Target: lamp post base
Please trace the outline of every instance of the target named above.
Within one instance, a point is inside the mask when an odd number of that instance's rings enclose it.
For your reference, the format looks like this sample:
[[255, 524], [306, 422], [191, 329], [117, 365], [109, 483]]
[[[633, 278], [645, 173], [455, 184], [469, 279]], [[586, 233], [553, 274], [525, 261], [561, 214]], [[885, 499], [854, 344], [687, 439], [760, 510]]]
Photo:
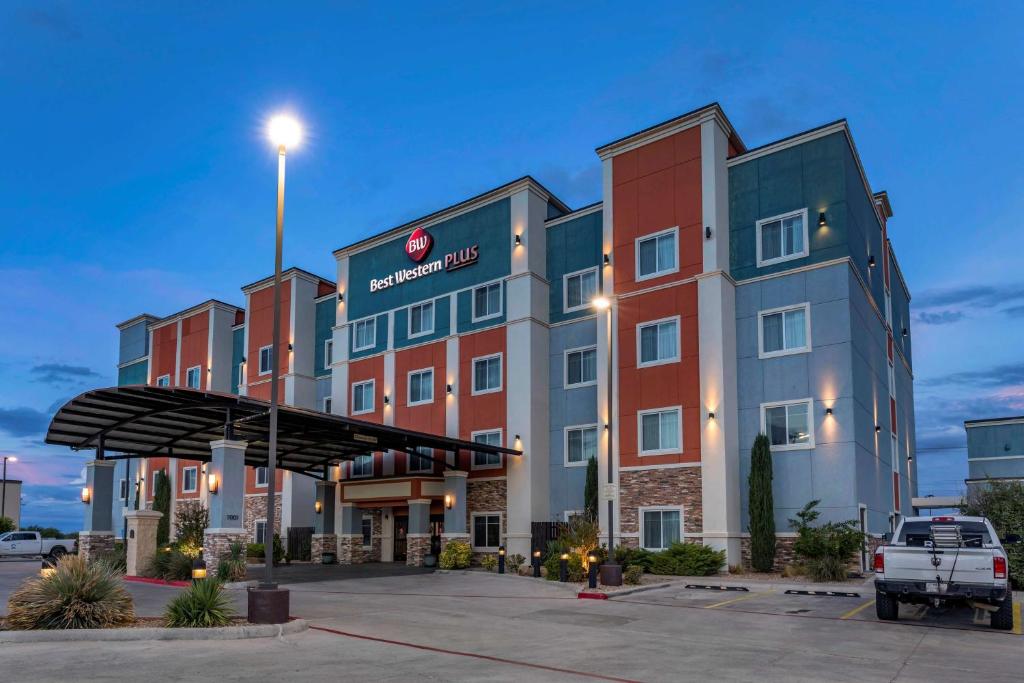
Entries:
[[261, 584], [257, 587], [248, 589], [248, 622], [255, 624], [280, 624], [285, 623], [289, 620], [290, 602], [290, 591], [280, 588], [273, 584], [269, 586]]
[[601, 564], [599, 568], [601, 584], [607, 586], [620, 586], [623, 584], [622, 571], [622, 566], [618, 564], [607, 564]]

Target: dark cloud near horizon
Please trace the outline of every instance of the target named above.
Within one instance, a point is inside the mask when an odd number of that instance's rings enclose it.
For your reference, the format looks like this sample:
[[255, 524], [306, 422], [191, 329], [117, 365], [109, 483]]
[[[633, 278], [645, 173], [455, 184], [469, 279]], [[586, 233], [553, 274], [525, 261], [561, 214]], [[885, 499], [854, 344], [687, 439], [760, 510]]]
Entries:
[[1016, 303], [1024, 301], [1024, 283], [1014, 283], [1002, 286], [982, 285], [969, 285], [956, 288], [937, 290], [929, 290], [916, 297], [912, 305], [916, 312], [915, 321], [927, 325], [942, 325], [957, 322], [967, 317], [967, 309], [998, 309], [1003, 313], [1011, 317], [1024, 317], [1024, 303]]
[[926, 312], [919, 312], [915, 318], [917, 322], [927, 325], [942, 325], [955, 323], [963, 319], [966, 315], [961, 311], [944, 310], [936, 313]]
[[33, 381], [54, 386], [65, 386], [71, 384], [84, 384], [89, 379], [102, 377], [101, 374], [85, 366], [76, 366], [54, 363], [35, 365], [29, 371]]
[[935, 377], [918, 380], [919, 385], [929, 387], [948, 385], [969, 385], [987, 389], [1008, 387], [1024, 385], [1024, 362], [1012, 364], [1004, 364], [984, 369], [955, 372]]
[[49, 424], [49, 415], [41, 411], [25, 406], [11, 408], [0, 408], [0, 430], [14, 437], [30, 437], [37, 436], [46, 430]]

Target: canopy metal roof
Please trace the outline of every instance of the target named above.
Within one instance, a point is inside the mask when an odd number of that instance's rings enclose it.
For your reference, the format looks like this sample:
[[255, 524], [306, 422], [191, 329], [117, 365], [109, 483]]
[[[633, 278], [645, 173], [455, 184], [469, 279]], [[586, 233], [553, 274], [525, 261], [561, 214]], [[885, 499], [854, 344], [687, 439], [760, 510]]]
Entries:
[[[92, 390], [75, 397], [62, 406], [52, 419], [45, 439], [46, 443], [69, 446], [73, 449], [100, 449], [97, 455], [109, 458], [166, 456], [205, 461], [211, 459], [210, 442], [228, 437], [248, 442], [245, 458], [247, 465], [260, 466], [268, 463], [269, 402], [249, 397], [191, 389], [135, 385]], [[408, 452], [420, 447], [453, 452], [466, 451], [519, 456], [522, 451], [398, 428], [278, 404], [277, 467], [301, 473], [324, 474], [324, 466], [376, 451], [393, 450]]]

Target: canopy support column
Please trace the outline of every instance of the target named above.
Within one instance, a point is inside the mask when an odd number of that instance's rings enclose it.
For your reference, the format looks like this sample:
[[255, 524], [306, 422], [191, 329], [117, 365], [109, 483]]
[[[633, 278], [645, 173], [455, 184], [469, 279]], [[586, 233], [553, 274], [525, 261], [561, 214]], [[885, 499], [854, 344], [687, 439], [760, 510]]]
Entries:
[[[211, 462], [207, 466], [208, 484], [213, 483], [209, 495], [209, 525], [204, 534], [203, 554], [209, 574], [214, 575], [222, 557], [228, 553], [232, 543], [239, 542], [245, 545], [249, 539], [244, 524], [245, 451], [248, 444], [244, 441], [217, 440], [210, 443], [212, 454]], [[267, 529], [268, 541], [272, 541], [272, 531]]]
[[338, 537], [335, 533], [335, 508], [337, 484], [332, 481], [321, 480], [316, 482], [316, 494], [314, 526], [311, 548], [311, 562], [316, 563], [322, 563], [324, 554], [330, 554], [337, 558]]

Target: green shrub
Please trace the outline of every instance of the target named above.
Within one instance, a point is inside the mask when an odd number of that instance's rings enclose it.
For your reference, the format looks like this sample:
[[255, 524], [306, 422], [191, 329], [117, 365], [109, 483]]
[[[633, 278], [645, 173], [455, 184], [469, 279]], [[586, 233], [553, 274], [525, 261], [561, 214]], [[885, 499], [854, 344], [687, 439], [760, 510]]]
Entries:
[[[45, 527], [38, 525], [21, 526], [21, 531], [35, 531], [40, 533], [41, 538], [52, 539], [57, 539], [67, 537], [60, 530], [54, 527]], [[2, 522], [0, 522], [0, 526], [2, 526]], [[2, 533], [2, 529], [0, 529], [0, 533]]]
[[491, 554], [486, 554], [481, 559], [481, 567], [486, 571], [495, 571], [498, 564], [498, 560], [496, 556]]
[[[580, 557], [574, 554], [569, 554], [567, 566], [568, 581], [578, 583], [584, 581], [586, 577], [586, 570]], [[546, 578], [552, 581], [556, 581], [560, 580], [560, 569], [561, 553], [555, 553], [548, 556], [544, 563], [546, 570]]]
[[155, 481], [154, 496], [152, 510], [164, 513], [157, 524], [157, 546], [164, 546], [170, 541], [170, 498], [171, 494], [169, 478], [165, 470], [154, 471]]
[[238, 541], [233, 541], [230, 545], [228, 552], [220, 558], [217, 569], [217, 578], [222, 582], [235, 582], [244, 580], [246, 576], [245, 545]]
[[126, 573], [127, 567], [127, 554], [125, 544], [117, 543], [112, 550], [103, 552], [98, 554], [95, 561], [106, 564], [108, 568], [112, 571], [122, 574]]
[[128, 626], [136, 621], [131, 595], [124, 588], [121, 575], [104, 562], [87, 563], [81, 556], [66, 555], [59, 559], [52, 573], [25, 581], [8, 599], [7, 627], [13, 630], [105, 628]]
[[677, 574], [685, 576], [704, 576], [716, 574], [725, 564], [725, 551], [716, 550], [709, 546], [697, 543], [689, 543], [676, 541], [664, 552], [674, 559], [677, 565]]
[[453, 540], [448, 542], [440, 555], [438, 564], [441, 569], [451, 570], [452, 569], [461, 569], [469, 567], [472, 559], [472, 549], [467, 541]]
[[599, 538], [600, 528], [597, 520], [584, 515], [573, 517], [569, 522], [558, 540], [566, 552], [577, 557], [581, 565], [585, 565], [588, 554], [599, 546]]
[[624, 567], [624, 571], [630, 567], [635, 566], [639, 566], [645, 571], [650, 571], [653, 555], [650, 551], [640, 548], [632, 548], [625, 546], [619, 546], [615, 548], [614, 556], [616, 562]]
[[517, 573], [525, 561], [525, 557], [523, 555], [516, 553], [506, 557], [506, 562], [508, 569], [511, 573]]
[[654, 553], [651, 559], [650, 573], [658, 575], [674, 575], [679, 574], [679, 564], [673, 556], [666, 552]]
[[202, 628], [224, 626], [229, 624], [236, 615], [230, 599], [224, 592], [220, 582], [213, 579], [195, 581], [189, 588], [178, 595], [168, 604], [164, 615], [168, 627], [198, 627]]
[[0, 533], [4, 533], [16, 530], [15, 524], [11, 518], [4, 516], [0, 516]]
[[209, 524], [209, 513], [207, 508], [198, 501], [190, 501], [179, 506], [175, 518], [175, 543], [183, 549], [192, 548], [202, 549], [205, 531]]
[[[962, 514], [988, 517], [1000, 538], [1013, 534], [1024, 536], [1024, 482], [1009, 482], [991, 481], [982, 486], [971, 488], [961, 510]], [[1004, 546], [1009, 561], [1010, 579], [1015, 589], [1019, 590], [1024, 589], [1024, 542]]]
[[187, 580], [191, 579], [192, 563], [195, 558], [185, 554], [178, 548], [174, 546], [168, 546], [157, 550], [146, 573], [147, 576], [161, 579], [166, 581]]
[[754, 570], [761, 572], [770, 572], [774, 565], [776, 545], [772, 483], [773, 475], [772, 459], [768, 437], [762, 433], [755, 438], [751, 451], [751, 468], [748, 478], [749, 502], [749, 516], [751, 565]]
[[641, 583], [644, 569], [641, 565], [633, 565], [624, 569], [623, 578], [624, 583], [628, 585], [637, 585]]
[[856, 521], [831, 522], [815, 527], [810, 525], [820, 517], [820, 512], [815, 509], [820, 501], [812, 499], [794, 518], [789, 520], [790, 525], [798, 534], [793, 546], [794, 554], [804, 562], [810, 577], [813, 581], [841, 581], [847, 579], [848, 565], [853, 555], [861, 549], [864, 535], [856, 528]]
[[596, 458], [589, 458], [587, 465], [584, 493], [584, 502], [585, 514], [592, 519], [596, 520], [598, 517], [598, 505], [599, 501], [598, 488], [598, 464]]
[[246, 556], [252, 558], [263, 558], [265, 553], [265, 547], [263, 543], [249, 543], [246, 547]]

